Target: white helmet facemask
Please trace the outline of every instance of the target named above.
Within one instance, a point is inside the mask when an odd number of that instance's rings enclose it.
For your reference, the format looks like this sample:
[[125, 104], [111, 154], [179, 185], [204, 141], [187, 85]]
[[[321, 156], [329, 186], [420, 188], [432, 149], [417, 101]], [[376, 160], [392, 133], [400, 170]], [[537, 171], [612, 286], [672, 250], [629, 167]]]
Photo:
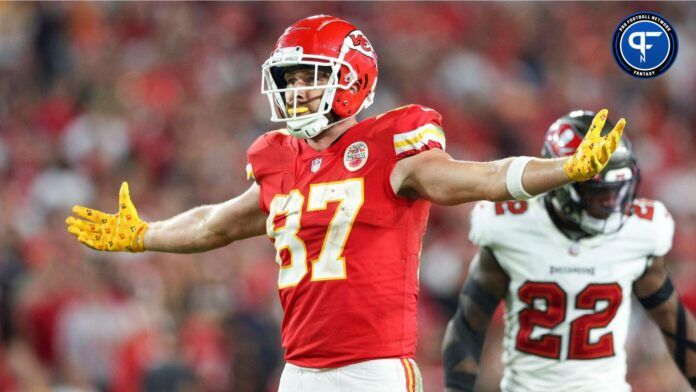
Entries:
[[[309, 55], [303, 54], [303, 48], [299, 46], [295, 47], [279, 48], [273, 54], [262, 66], [262, 84], [261, 93], [267, 96], [271, 107], [271, 122], [285, 122], [289, 133], [296, 137], [304, 139], [312, 138], [320, 134], [324, 130], [343, 120], [331, 122], [329, 116], [337, 89], [349, 89], [357, 79], [357, 74], [351, 65], [343, 59], [347, 50], [344, 44], [345, 52], [342, 48], [339, 58], [317, 55]], [[284, 67], [295, 67], [298, 66], [314, 67], [314, 80], [312, 84], [305, 86], [280, 88], [277, 81], [278, 71]], [[318, 109], [314, 114], [305, 108], [297, 106], [297, 96], [298, 92], [307, 90], [324, 90]], [[319, 84], [320, 68], [331, 70], [326, 84]], [[294, 94], [293, 105], [288, 107], [285, 97], [287, 93]], [[339, 72], [342, 66], [349, 71], [339, 79]]]

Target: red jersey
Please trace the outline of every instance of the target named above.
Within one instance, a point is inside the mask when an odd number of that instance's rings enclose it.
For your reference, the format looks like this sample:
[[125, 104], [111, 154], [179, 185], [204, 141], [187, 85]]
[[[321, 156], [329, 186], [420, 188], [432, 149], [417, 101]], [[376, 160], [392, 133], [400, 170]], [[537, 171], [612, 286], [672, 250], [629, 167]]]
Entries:
[[286, 361], [299, 366], [318, 368], [337, 367], [374, 358], [413, 357], [417, 340], [416, 309], [417, 305], [419, 256], [430, 203], [423, 200], [408, 200], [395, 195], [390, 184], [390, 173], [398, 160], [432, 148], [445, 148], [445, 139], [441, 127], [441, 116], [436, 111], [417, 105], [409, 105], [360, 122], [348, 130], [326, 150], [317, 153], [304, 141], [280, 131], [272, 131], [258, 138], [248, 150], [248, 172], [261, 187], [260, 207], [268, 213], [267, 232], [277, 250], [276, 261], [279, 265], [279, 294], [283, 309], [282, 338]]

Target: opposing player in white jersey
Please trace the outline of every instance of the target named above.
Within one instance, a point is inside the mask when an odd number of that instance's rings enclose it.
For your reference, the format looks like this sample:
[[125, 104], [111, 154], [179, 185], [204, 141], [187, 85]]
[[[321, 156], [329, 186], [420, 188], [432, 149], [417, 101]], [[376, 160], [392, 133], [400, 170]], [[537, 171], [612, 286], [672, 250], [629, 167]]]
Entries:
[[[658, 201], [635, 199], [639, 171], [628, 141], [624, 138], [605, 168], [597, 177], [587, 182], [568, 185], [527, 201], [479, 202], [472, 212], [470, 239], [480, 247], [459, 297], [458, 309], [447, 327], [443, 345], [447, 391], [473, 391], [485, 333], [495, 309], [501, 300], [505, 301], [503, 356], [504, 373], [500, 388], [504, 391], [631, 391], [626, 379], [626, 343], [632, 292], [662, 330], [673, 359], [692, 385], [696, 385], [696, 325], [691, 315], [683, 307], [666, 271], [663, 257], [671, 248], [675, 223], [664, 205]], [[548, 130], [542, 154], [547, 157], [559, 157], [572, 153], [592, 118], [594, 113], [576, 111], [557, 120]], [[608, 120], [605, 130], [612, 127]]]

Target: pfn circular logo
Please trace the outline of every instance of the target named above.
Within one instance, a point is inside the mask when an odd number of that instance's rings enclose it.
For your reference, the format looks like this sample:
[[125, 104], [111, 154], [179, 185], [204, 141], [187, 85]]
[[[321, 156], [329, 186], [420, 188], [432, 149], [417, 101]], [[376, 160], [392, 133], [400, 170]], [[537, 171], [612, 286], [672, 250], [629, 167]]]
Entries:
[[618, 25], [613, 38], [613, 52], [615, 60], [624, 71], [637, 78], [650, 78], [658, 76], [663, 73], [674, 63], [678, 50], [678, 41], [675, 29], [666, 19], [657, 13], [644, 11], [628, 16]]

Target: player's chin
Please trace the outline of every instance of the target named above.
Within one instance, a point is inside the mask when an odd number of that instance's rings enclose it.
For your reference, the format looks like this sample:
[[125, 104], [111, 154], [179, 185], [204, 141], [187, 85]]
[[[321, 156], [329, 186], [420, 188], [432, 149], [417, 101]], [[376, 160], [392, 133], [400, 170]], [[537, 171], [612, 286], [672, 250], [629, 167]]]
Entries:
[[587, 214], [589, 215], [593, 218], [601, 220], [605, 220], [609, 218], [611, 215], [613, 211], [608, 212], [604, 210], [592, 210], [588, 209], [589, 210], [586, 210]]

